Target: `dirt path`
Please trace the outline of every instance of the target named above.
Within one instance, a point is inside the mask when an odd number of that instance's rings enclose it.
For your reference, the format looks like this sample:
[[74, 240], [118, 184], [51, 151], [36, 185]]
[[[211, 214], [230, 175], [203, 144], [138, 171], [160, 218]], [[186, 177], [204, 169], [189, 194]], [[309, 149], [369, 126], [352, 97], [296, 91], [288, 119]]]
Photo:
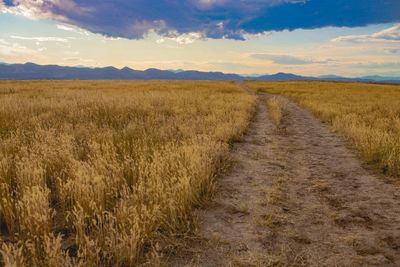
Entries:
[[269, 95], [260, 95], [257, 104], [257, 112], [250, 128], [243, 141], [234, 145], [233, 150], [237, 163], [230, 174], [218, 180], [219, 190], [212, 204], [203, 210], [199, 210], [200, 225], [199, 234], [206, 241], [193, 245], [190, 259], [183, 259], [182, 265], [213, 266], [400, 266], [400, 190], [365, 170], [353, 152], [346, 147], [345, 143], [309, 113], [290, 101], [286, 105], [287, 115], [284, 120], [285, 131], [278, 131], [269, 118], [265, 102]]

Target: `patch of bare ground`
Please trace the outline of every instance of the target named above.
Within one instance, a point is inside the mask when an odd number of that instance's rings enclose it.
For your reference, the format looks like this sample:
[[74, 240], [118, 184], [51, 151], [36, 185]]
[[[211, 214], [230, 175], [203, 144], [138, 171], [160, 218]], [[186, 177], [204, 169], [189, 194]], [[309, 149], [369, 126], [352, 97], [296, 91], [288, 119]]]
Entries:
[[198, 239], [187, 244], [168, 263], [177, 266], [400, 266], [400, 196], [399, 189], [381, 179], [364, 168], [354, 152], [347, 148], [345, 142], [333, 133], [309, 113], [287, 99], [283, 100], [284, 115], [279, 126], [274, 124], [265, 103], [271, 95], [263, 94], [259, 96], [255, 117], [243, 141], [235, 144], [232, 150], [236, 163], [232, 171], [218, 180], [218, 191], [211, 204], [197, 211], [199, 220]]

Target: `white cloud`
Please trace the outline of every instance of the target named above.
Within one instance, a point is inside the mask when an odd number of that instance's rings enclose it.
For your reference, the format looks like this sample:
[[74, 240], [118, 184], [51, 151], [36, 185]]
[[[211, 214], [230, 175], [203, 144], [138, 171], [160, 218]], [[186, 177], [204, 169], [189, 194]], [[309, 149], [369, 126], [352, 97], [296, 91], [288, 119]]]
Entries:
[[332, 38], [332, 42], [363, 42], [370, 41], [369, 39], [369, 35], [348, 35], [346, 36], [339, 36], [333, 39]]
[[374, 38], [378, 39], [391, 40], [400, 41], [400, 24], [398, 24], [394, 26], [390, 28], [389, 28], [377, 33], [371, 35], [373, 39]]
[[260, 53], [258, 54], [251, 54], [250, 57], [259, 60], [265, 60], [270, 61], [276, 64], [287, 65], [297, 65], [316, 64], [325, 64], [330, 63], [335, 61], [331, 59], [329, 59], [319, 60], [290, 55], [282, 55], [272, 54]]
[[11, 6], [6, 6], [1, 0], [2, 4], [1, 6], [0, 4], [0, 10], [4, 13], [9, 13], [17, 15], [21, 15], [30, 18], [52, 18], [56, 19], [67, 20], [61, 16], [56, 16], [51, 12], [47, 10], [46, 12], [45, 4], [50, 4], [42, 0], [33, 1], [27, 0], [19, 0], [17, 5]]
[[28, 48], [17, 43], [11, 43], [2, 39], [0, 39], [0, 55], [7, 57], [26, 56], [30, 56], [37, 55], [39, 51], [32, 49]]
[[193, 43], [197, 40], [204, 38], [202, 34], [200, 33], [193, 32], [193, 33], [184, 34], [177, 36], [179, 37], [171, 38], [175, 41], [180, 44], [189, 44]]
[[57, 37], [32, 37], [14, 36], [9, 36], [13, 39], [24, 40], [28, 41], [43, 42], [56, 42], [67, 43], [69, 39]]
[[379, 32], [368, 35], [353, 35], [341, 36], [337, 37], [332, 40], [334, 42], [351, 42], [355, 43], [364, 42], [399, 42], [400, 40], [400, 24], [397, 24], [397, 25]]
[[[193, 32], [184, 34], [180, 34], [175, 31], [170, 31], [167, 36], [162, 37], [158, 36], [160, 37], [154, 41], [158, 44], [163, 44], [167, 42], [168, 41], [172, 41], [182, 45], [186, 45], [191, 44], [198, 40], [205, 39], [207, 39], [206, 38], [203, 33], [197, 32]], [[155, 34], [157, 33], [152, 32]]]
[[74, 14], [81, 15], [90, 13], [95, 9], [93, 8], [83, 7], [79, 6], [72, 0], [13, 0], [14, 5], [10, 6], [5, 5], [3, 1], [1, 0], [0, 11], [4, 13], [9, 13], [13, 14], [20, 15], [33, 19], [39, 18], [42, 19], [53, 19], [64, 22], [68, 22], [70, 20], [62, 15], [56, 14], [52, 11], [56, 10], [67, 13], [72, 11]]
[[75, 27], [68, 26], [63, 24], [57, 24], [56, 27], [61, 30], [66, 31], [77, 33], [79, 34], [88, 36], [89, 34], [89, 32], [79, 28]]
[[178, 35], [177, 33], [170, 33], [171, 37], [168, 37], [168, 39], [172, 40], [180, 44], [191, 44], [198, 40], [203, 39], [205, 38], [203, 34], [199, 32], [190, 32], [192, 33], [182, 34]]

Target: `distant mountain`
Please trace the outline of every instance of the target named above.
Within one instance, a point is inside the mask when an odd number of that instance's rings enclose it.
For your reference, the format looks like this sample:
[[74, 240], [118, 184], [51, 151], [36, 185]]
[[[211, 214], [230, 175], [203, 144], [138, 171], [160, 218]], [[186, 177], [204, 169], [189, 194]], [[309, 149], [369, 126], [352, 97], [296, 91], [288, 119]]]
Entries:
[[253, 77], [250, 79], [255, 80], [259, 80], [278, 81], [288, 81], [293, 80], [291, 81], [298, 80], [314, 80], [317, 78], [301, 76], [289, 73], [283, 73], [281, 72], [276, 74], [270, 75], [262, 75], [257, 77]]
[[361, 77], [361, 79], [365, 79], [377, 81], [399, 81], [400, 83], [400, 77], [387, 77], [376, 75], [374, 76], [367, 76]]
[[276, 81], [314, 80], [350, 81], [369, 82], [383, 82], [400, 83], [400, 77], [393, 77], [371, 76], [356, 78], [349, 78], [333, 75], [329, 75], [314, 77], [301, 76], [289, 73], [280, 73], [269, 75], [256, 75], [243, 76], [236, 74], [230, 74], [219, 72], [209, 72], [177, 70], [162, 70], [153, 68], [142, 71], [133, 69], [126, 67], [119, 69], [112, 67], [93, 68], [85, 67], [69, 67], [54, 65], [40, 65], [32, 63], [18, 64], [9, 64], [0, 62], [0, 79], [25, 80], [51, 79], [68, 80], [82, 79], [83, 80], [253, 80]]
[[360, 77], [352, 78], [343, 77], [335, 75], [322, 75], [324, 76], [319, 76], [318, 78], [323, 80], [342, 81], [349, 81], [368, 82], [376, 82], [395, 83], [400, 83], [400, 77], [389, 77], [376, 75], [372, 76], [364, 76]]
[[170, 69], [167, 71], [170, 71], [174, 73], [177, 73], [185, 71], [182, 69]]
[[177, 79], [180, 80], [242, 80], [245, 78], [241, 76], [236, 74], [227, 74], [220, 72], [210, 72], [190, 71], [184, 71], [176, 74]]
[[39, 65], [32, 63], [28, 63], [24, 64], [14, 64], [6, 65], [0, 64], [0, 79], [19, 79], [23, 80], [52, 79], [58, 79], [62, 80], [73, 79], [96, 80], [179, 80], [240, 80], [244, 78], [235, 74], [227, 74], [219, 72], [181, 71], [177, 72], [155, 69], [154, 68], [145, 70], [144, 71], [134, 70], [127, 67], [120, 69], [113, 67], [94, 68], [80, 67], [66, 67], [55, 65]]
[[347, 78], [335, 75], [320, 75], [322, 76], [318, 76], [318, 78], [323, 79], [331, 79], [338, 80], [345, 79]]

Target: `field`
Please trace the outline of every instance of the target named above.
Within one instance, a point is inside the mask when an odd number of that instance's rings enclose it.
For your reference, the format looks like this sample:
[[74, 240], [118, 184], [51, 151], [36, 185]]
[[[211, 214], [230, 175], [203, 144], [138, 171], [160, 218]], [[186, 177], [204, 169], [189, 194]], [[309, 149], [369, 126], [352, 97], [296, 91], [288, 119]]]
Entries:
[[365, 84], [349, 83], [323, 82], [276, 82], [274, 83], [252, 82], [247, 84], [252, 88], [261, 92], [266, 92], [276, 94], [280, 94], [291, 97], [303, 107], [312, 111], [314, 115], [322, 121], [332, 125], [334, 130], [349, 139], [356, 149], [360, 152], [361, 156], [367, 163], [371, 163], [377, 167], [384, 173], [398, 178], [400, 174], [400, 86], [394, 85]]
[[215, 177], [225, 169], [228, 163], [229, 143], [240, 138], [247, 127], [254, 108], [254, 97], [244, 93], [235, 84], [227, 82], [132, 82], [52, 81], [20, 82], [2, 81], [0, 85], [0, 223], [1, 227], [0, 252], [5, 266], [133, 266], [145, 255], [162, 249], [163, 240], [190, 231], [192, 226], [191, 210], [213, 189]]
[[0, 266], [12, 267], [39, 266], [255, 266], [400, 266], [400, 195], [398, 185], [390, 181], [400, 178], [400, 86], [371, 84], [314, 82], [142, 81], [0, 81]]

